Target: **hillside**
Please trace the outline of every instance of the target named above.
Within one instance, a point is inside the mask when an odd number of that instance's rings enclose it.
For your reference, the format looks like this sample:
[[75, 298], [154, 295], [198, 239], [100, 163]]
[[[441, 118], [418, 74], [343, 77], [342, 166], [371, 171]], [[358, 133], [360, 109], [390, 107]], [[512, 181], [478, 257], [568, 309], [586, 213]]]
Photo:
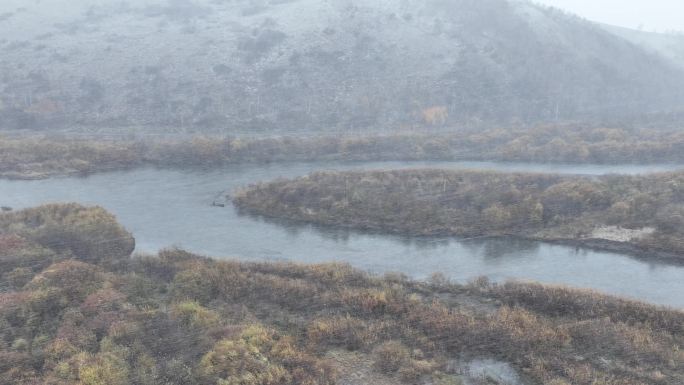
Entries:
[[0, 7], [0, 129], [51, 128], [82, 128], [94, 129], [143, 127], [148, 131], [226, 129], [336, 130], [450, 125], [480, 123], [545, 122], [561, 120], [593, 121], [669, 111], [681, 105], [684, 76], [668, 60], [580, 18], [524, 2], [501, 0], [356, 1], [288, 0], [179, 0], [99, 1], [5, 0]]
[[633, 43], [645, 49], [669, 59], [674, 64], [684, 69], [684, 35], [671, 33], [660, 33], [643, 31], [607, 25], [601, 25], [604, 29]]

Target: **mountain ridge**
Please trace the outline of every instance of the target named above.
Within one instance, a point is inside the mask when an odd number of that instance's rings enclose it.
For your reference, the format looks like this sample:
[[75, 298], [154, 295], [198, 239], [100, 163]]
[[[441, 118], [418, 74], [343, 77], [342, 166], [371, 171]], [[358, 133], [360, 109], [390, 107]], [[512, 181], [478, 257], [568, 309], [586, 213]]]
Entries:
[[579, 17], [524, 1], [484, 0], [321, 1], [317, 0], [143, 0], [135, 3], [113, 0], [77, 0], [59, 10], [60, 18], [52, 19], [61, 2], [53, 0], [29, 3], [11, 0], [0, 8], [0, 72], [0, 127], [6, 129], [74, 127], [127, 127], [196, 129], [215, 128], [258, 130], [281, 128], [295, 130], [336, 130], [456, 125], [474, 123], [544, 123], [560, 121], [594, 121], [673, 111], [684, 104], [684, 72], [664, 58]]

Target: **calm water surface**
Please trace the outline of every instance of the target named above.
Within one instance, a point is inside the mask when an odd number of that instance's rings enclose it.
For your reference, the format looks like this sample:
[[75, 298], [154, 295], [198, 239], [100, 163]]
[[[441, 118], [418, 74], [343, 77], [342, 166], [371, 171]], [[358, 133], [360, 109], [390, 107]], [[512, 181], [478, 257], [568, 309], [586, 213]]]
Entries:
[[278, 223], [239, 214], [231, 207], [219, 208], [209, 205], [220, 194], [254, 182], [303, 175], [316, 170], [331, 170], [429, 167], [452, 168], [479, 168], [512, 171], [553, 172], [593, 175], [612, 173], [633, 174], [675, 170], [675, 165], [623, 166], [553, 165], [475, 162], [381, 162], [377, 163], [320, 163], [234, 166], [210, 171], [195, 170], [187, 171], [145, 169], [101, 174], [83, 178], [58, 178], [36, 181], [0, 181], [0, 204], [18, 209], [50, 202], [72, 201], [92, 205], [99, 204], [113, 213], [135, 235], [139, 252], [155, 252], [161, 248], [176, 246], [198, 253], [219, 258], [238, 258], [248, 260], [281, 260], [307, 262], [341, 261], [374, 273], [401, 272], [413, 278], [423, 279], [438, 271], [454, 280], [464, 282], [483, 275], [497, 281], [516, 279], [594, 288], [607, 293], [617, 294], [684, 309], [684, 267], [639, 260], [623, 255], [538, 242], [508, 239], [459, 240], [454, 238], [414, 238], [344, 231], [305, 225]]

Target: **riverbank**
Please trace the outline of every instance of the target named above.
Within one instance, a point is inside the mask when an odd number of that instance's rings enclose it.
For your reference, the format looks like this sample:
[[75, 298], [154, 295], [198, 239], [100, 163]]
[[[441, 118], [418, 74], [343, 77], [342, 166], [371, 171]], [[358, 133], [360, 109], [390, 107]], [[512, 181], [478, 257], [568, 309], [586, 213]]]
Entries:
[[[399, 275], [372, 276], [342, 264], [251, 263], [232, 260], [219, 261], [171, 248], [154, 255], [130, 256], [132, 237], [104, 210], [71, 204], [46, 206], [0, 215], [0, 260], [3, 264], [0, 297], [0, 341], [0, 377], [14, 384], [84, 382], [118, 385], [183, 379], [184, 384], [222, 383], [237, 378], [252, 378], [275, 385], [360, 383], [457, 384], [467, 381], [470, 372], [483, 367], [529, 384], [595, 384], [597, 379], [611, 385], [680, 384], [684, 379], [684, 312], [588, 291], [526, 283], [489, 284], [484, 278], [468, 285], [454, 284], [437, 274], [428, 282], [413, 281]], [[99, 239], [110, 238], [114, 247], [97, 247]]]
[[[684, 307], [684, 298], [676, 294], [684, 291], [684, 267], [652, 260], [638, 259], [627, 255], [518, 239], [479, 238], [467, 240], [460, 237], [413, 237], [389, 235], [385, 232], [350, 231], [333, 227], [299, 224], [289, 221], [274, 221], [241, 214], [229, 202], [226, 208], [211, 206], [220, 191], [232, 191], [259, 181], [298, 177], [322, 169], [353, 170], [391, 169], [397, 167], [426, 167], [421, 163], [412, 164], [386, 162], [354, 164], [344, 163], [308, 163], [231, 166], [215, 170], [170, 170], [147, 168], [94, 175], [87, 178], [54, 178], [38, 181], [0, 181], [0, 194], [4, 204], [17, 210], [50, 202], [70, 201], [76, 198], [83, 202], [100, 205], [115, 214], [124, 225], [136, 234], [136, 248], [138, 252], [153, 253], [174, 243], [193, 253], [215, 256], [238, 257], [253, 261], [296, 261], [304, 263], [324, 263], [341, 260], [361, 270], [377, 274], [400, 272], [414, 279], [427, 279], [434, 271], [441, 271], [454, 282], [465, 283], [483, 274], [498, 282], [512, 278], [581, 287], [589, 287], [602, 292], [620, 296], [627, 296], [656, 304]], [[140, 191], [154, 191], [154, 199]]]
[[638, 176], [611, 176], [588, 177], [561, 175], [418, 169], [412, 170], [353, 172], [319, 172], [300, 178], [255, 184], [233, 194], [234, 205], [245, 212], [339, 227], [406, 235], [476, 237], [508, 236], [586, 246], [680, 261], [684, 252], [684, 190], [684, 173], [667, 173]]
[[[464, 237], [453, 233], [443, 232], [417, 235], [411, 232], [388, 229], [380, 225], [373, 225], [368, 223], [351, 225], [342, 224], [322, 223], [315, 222], [316, 225], [327, 230], [345, 230], [352, 231], [362, 234], [393, 235], [413, 238], [420, 242], [423, 238], [428, 242], [435, 237], [447, 238], [453, 236], [457, 240], [466, 242], [475, 240], [480, 241], [506, 239], [521, 241], [541, 242], [552, 245], [568, 246], [579, 249], [613, 253], [633, 258], [637, 260], [654, 262], [677, 266], [684, 265], [684, 255], [678, 252], [667, 251], [633, 243], [596, 238], [579, 239], [575, 238], [565, 238], [558, 236], [541, 236], [537, 234], [507, 233], [501, 233], [494, 235], [484, 235]], [[236, 206], [241, 215], [254, 215], [276, 224], [288, 226], [297, 225], [303, 226], [315, 223], [310, 220], [286, 218], [262, 213], [242, 206]]]
[[588, 127], [572, 125], [493, 129], [478, 131], [457, 130], [447, 134], [413, 134], [409, 133], [359, 136], [327, 136], [248, 138], [234, 138], [222, 136], [200, 136], [186, 139], [158, 138], [151, 140], [136, 139], [132, 140], [78, 139], [66, 136], [0, 137], [0, 178], [13, 179], [40, 179], [61, 175], [81, 175], [146, 166], [173, 168], [201, 167], [210, 168], [233, 164], [254, 163], [318, 161], [414, 161], [418, 160], [535, 162], [581, 164], [623, 164], [684, 163], [684, 135], [678, 131], [672, 131]]
[[[638, 244], [597, 238], [564, 238], [560, 236], [551, 236], [532, 233], [526, 235], [522, 232], [510, 233], [499, 233], [492, 235], [478, 235], [464, 236], [447, 232], [442, 232], [427, 234], [417, 234], [405, 231], [388, 229], [382, 226], [366, 223], [359, 225], [324, 223], [314, 222], [310, 220], [287, 218], [281, 216], [269, 215], [241, 206], [236, 206], [240, 215], [255, 216], [269, 222], [289, 228], [296, 228], [314, 224], [318, 231], [325, 232], [332, 230], [337, 230], [353, 232], [357, 234], [390, 235], [405, 237], [419, 243], [423, 241], [430, 243], [436, 238], [444, 241], [452, 236], [456, 241], [463, 242], [497, 240], [508, 240], [530, 242], [539, 242], [552, 245], [568, 246], [580, 250], [612, 253], [640, 261], [660, 263], [673, 266], [684, 266], [684, 256], [681, 252], [669, 251]], [[229, 197], [226, 201], [232, 201]], [[342, 233], [339, 237], [345, 237]]]
[[582, 240], [562, 238], [519, 237], [522, 239], [537, 241], [560, 245], [570, 246], [585, 249], [614, 253], [629, 256], [639, 260], [663, 263], [680, 266], [684, 264], [684, 257], [681, 253], [664, 251], [627, 242], [619, 242], [602, 239], [582, 239]]

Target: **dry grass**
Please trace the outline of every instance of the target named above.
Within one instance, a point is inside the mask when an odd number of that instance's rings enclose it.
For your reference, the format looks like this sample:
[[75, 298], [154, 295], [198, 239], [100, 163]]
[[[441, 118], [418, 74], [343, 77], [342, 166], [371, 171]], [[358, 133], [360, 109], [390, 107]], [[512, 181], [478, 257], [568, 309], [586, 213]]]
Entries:
[[[409, 384], [456, 383], [460, 375], [447, 363], [457, 357], [487, 357], [510, 363], [530, 384], [614, 385], [681, 384], [684, 379], [682, 313], [589, 292], [522, 283], [494, 286], [484, 283], [465, 287], [438, 282], [422, 283], [395, 277], [375, 278], [345, 265], [315, 265], [255, 263], [211, 260], [178, 250], [165, 250], [154, 256], [87, 258], [75, 261], [68, 250], [50, 249], [62, 261], [31, 271], [27, 284], [0, 292], [0, 384], [103, 384], [122, 383], [153, 384], [181, 382], [185, 384], [221, 384], [244, 377], [242, 384], [332, 384], [336, 382], [334, 352], [344, 349], [371, 359], [367, 368], [386, 378]], [[13, 235], [11, 228], [26, 228], [32, 213], [53, 218], [80, 207], [68, 205], [61, 209], [46, 208], [14, 214], [2, 237], [12, 250], [25, 249], [26, 255], [43, 250]], [[486, 311], [462, 306], [450, 296], [497, 301], [502, 305]], [[4, 264], [20, 263], [8, 253], [0, 255]]]

